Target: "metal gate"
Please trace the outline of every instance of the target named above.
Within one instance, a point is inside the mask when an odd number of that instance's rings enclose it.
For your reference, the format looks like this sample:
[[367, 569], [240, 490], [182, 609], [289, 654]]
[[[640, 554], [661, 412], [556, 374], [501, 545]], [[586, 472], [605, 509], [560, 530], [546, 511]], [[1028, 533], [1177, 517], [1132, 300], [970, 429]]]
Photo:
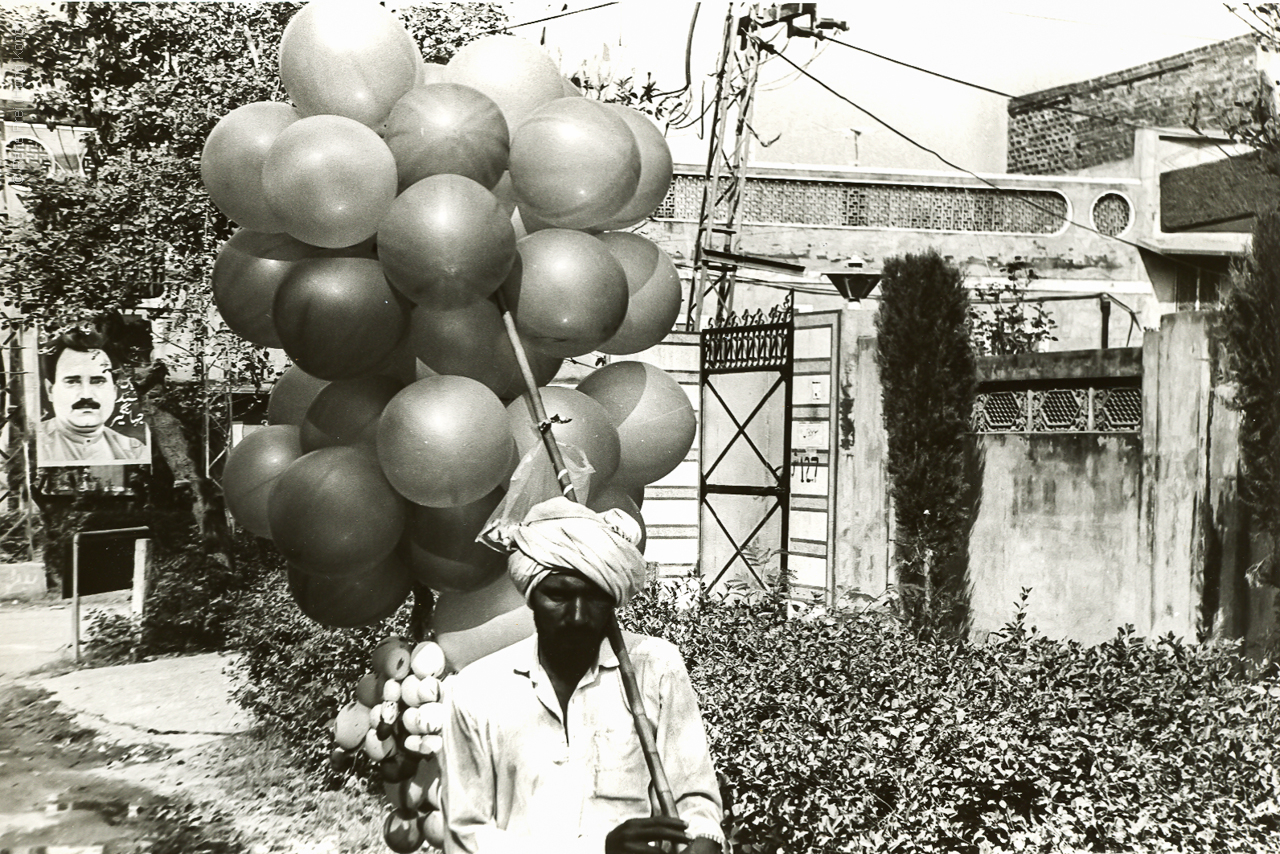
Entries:
[[794, 337], [792, 299], [789, 294], [785, 302], [767, 313], [759, 311], [739, 317], [730, 313], [719, 325], [701, 331], [701, 428], [699, 500], [701, 538], [699, 561], [701, 575], [709, 589], [751, 589], [768, 585], [786, 576], [790, 494], [791, 421]]

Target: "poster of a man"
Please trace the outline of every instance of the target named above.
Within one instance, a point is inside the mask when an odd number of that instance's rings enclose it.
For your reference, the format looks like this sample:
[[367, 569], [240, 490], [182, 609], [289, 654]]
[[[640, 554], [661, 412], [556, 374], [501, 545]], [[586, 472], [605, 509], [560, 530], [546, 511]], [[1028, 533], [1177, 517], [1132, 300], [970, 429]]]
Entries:
[[146, 428], [129, 403], [133, 396], [131, 384], [122, 379], [105, 336], [93, 328], [74, 327], [60, 333], [40, 349], [41, 384], [47, 416], [36, 426], [37, 466], [119, 465], [150, 462], [150, 451]]

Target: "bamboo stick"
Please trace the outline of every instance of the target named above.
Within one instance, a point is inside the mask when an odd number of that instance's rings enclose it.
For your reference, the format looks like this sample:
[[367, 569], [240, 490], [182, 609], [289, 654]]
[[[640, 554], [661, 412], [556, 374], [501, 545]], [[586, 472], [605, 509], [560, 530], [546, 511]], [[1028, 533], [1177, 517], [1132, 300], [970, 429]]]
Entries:
[[[660, 756], [657, 749], [655, 727], [645, 711], [634, 668], [615, 614], [611, 613], [607, 629], [608, 638], [617, 658], [625, 696], [663, 816], [678, 817], [677, 805]], [[564, 495], [574, 502], [578, 500], [549, 420], [522, 343], [503, 293], [499, 289], [497, 299], [505, 327], [529, 395], [534, 417]]]

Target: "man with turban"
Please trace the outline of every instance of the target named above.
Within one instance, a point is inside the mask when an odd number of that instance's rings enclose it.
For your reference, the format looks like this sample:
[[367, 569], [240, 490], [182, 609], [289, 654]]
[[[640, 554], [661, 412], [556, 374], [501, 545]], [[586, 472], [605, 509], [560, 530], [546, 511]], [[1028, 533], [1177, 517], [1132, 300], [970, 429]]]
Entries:
[[522, 523], [490, 532], [486, 539], [511, 551], [507, 566], [533, 613], [536, 635], [474, 662], [446, 683], [449, 713], [442, 752], [442, 788], [446, 854], [636, 854], [661, 851], [663, 842], [692, 854], [719, 854], [723, 845], [721, 800], [696, 697], [678, 650], [663, 639], [625, 634], [645, 710], [655, 726], [657, 744], [681, 819], [660, 816], [651, 793], [649, 775], [623, 689], [617, 658], [606, 636], [615, 607], [624, 606], [645, 583], [645, 562], [636, 546], [641, 534], [638, 524], [619, 509], [596, 513], [563, 497], [536, 504]]

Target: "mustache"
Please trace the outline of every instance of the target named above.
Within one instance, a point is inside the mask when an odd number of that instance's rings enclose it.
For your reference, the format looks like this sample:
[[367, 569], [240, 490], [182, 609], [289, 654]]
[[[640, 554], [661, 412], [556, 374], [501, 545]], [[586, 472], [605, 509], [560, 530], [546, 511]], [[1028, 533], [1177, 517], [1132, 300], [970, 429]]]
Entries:
[[101, 409], [101, 405], [96, 401], [92, 399], [84, 398], [86, 399], [81, 399], [72, 404], [71, 410], [74, 411], [84, 409], [89, 409], [96, 410]]

